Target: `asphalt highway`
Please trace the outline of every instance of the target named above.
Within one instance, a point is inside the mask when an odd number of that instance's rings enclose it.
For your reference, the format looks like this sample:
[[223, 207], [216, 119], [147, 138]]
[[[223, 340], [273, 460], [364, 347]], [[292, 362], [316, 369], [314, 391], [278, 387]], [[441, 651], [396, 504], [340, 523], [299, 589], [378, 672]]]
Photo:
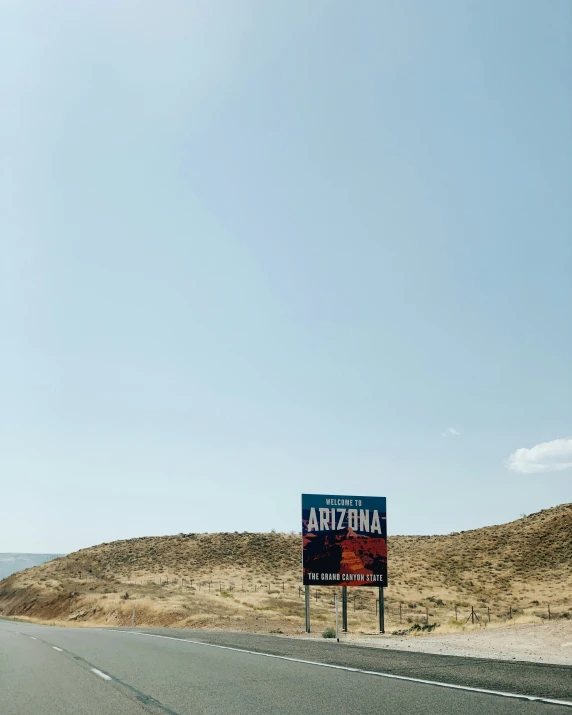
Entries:
[[[258, 713], [282, 715], [370, 715], [447, 714], [463, 715], [572, 715], [572, 668], [566, 667], [453, 658], [388, 651], [323, 642], [227, 633], [142, 629], [57, 628], [0, 620], [0, 714], [5, 715], [127, 715], [146, 713], [177, 715], [254, 715]], [[511, 689], [497, 694], [478, 692], [477, 688], [497, 691], [500, 682]]]

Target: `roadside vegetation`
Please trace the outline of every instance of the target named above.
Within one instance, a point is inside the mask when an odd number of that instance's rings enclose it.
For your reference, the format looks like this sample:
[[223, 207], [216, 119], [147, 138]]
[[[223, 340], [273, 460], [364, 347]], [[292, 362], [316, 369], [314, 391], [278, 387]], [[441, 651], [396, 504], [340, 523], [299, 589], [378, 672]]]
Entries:
[[[236, 533], [222, 534], [184, 534], [162, 537], [147, 537], [99, 545], [12, 575], [0, 583], [0, 616], [71, 625], [131, 625], [168, 626], [298, 634], [304, 629], [304, 601], [300, 575], [300, 535]], [[388, 542], [390, 587], [385, 590], [386, 631], [423, 635], [432, 631], [444, 633], [572, 618], [572, 503], [535, 513], [511, 523], [442, 536], [391, 536]], [[377, 632], [377, 589], [363, 587], [349, 589], [349, 631], [355, 635]], [[313, 629], [320, 634], [334, 625], [334, 587], [311, 588], [311, 612]]]

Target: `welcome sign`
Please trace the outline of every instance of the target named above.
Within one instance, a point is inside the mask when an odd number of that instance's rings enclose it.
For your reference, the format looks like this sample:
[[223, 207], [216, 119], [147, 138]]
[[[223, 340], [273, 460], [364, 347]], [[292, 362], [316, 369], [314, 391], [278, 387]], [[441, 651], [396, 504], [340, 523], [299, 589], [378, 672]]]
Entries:
[[368, 586], [387, 586], [387, 550], [386, 497], [348, 496], [302, 494], [303, 584], [310, 585]]

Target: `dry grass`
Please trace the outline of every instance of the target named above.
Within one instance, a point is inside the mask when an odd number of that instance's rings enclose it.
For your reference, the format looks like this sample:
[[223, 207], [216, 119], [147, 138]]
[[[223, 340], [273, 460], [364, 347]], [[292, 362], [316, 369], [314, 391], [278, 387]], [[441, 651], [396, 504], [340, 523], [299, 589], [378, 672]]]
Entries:
[[[234, 533], [230, 534], [180, 534], [176, 536], [140, 538], [96, 546], [19, 573], [0, 582], [0, 614], [69, 625], [129, 625], [135, 612], [135, 624], [270, 632], [299, 633], [303, 626], [303, 594], [300, 589], [300, 535]], [[386, 622], [388, 629], [405, 629], [415, 623], [439, 623], [439, 633], [540, 621], [548, 616], [548, 602], [556, 619], [572, 612], [572, 504], [566, 504], [502, 525], [442, 536], [393, 536], [389, 541], [390, 586], [386, 591]], [[376, 590], [364, 587], [349, 589], [349, 628], [354, 633], [373, 633], [376, 627]], [[312, 620], [320, 631], [334, 622], [333, 587], [312, 588]], [[474, 607], [478, 617], [473, 625], [470, 606]]]

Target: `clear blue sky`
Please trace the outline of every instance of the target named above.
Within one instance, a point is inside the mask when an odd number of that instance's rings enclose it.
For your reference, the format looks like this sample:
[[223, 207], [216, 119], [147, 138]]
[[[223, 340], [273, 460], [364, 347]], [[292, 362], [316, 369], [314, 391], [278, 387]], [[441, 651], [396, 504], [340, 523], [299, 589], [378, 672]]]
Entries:
[[572, 21], [569, 1], [388, 2], [128, 0], [72, 1], [7, 0], [0, 11], [0, 238], [2, 246], [0, 270], [0, 551], [68, 551], [103, 541], [142, 535], [217, 530], [299, 530], [301, 492], [387, 495], [389, 533], [443, 533], [516, 519], [520, 515], [572, 500]]

